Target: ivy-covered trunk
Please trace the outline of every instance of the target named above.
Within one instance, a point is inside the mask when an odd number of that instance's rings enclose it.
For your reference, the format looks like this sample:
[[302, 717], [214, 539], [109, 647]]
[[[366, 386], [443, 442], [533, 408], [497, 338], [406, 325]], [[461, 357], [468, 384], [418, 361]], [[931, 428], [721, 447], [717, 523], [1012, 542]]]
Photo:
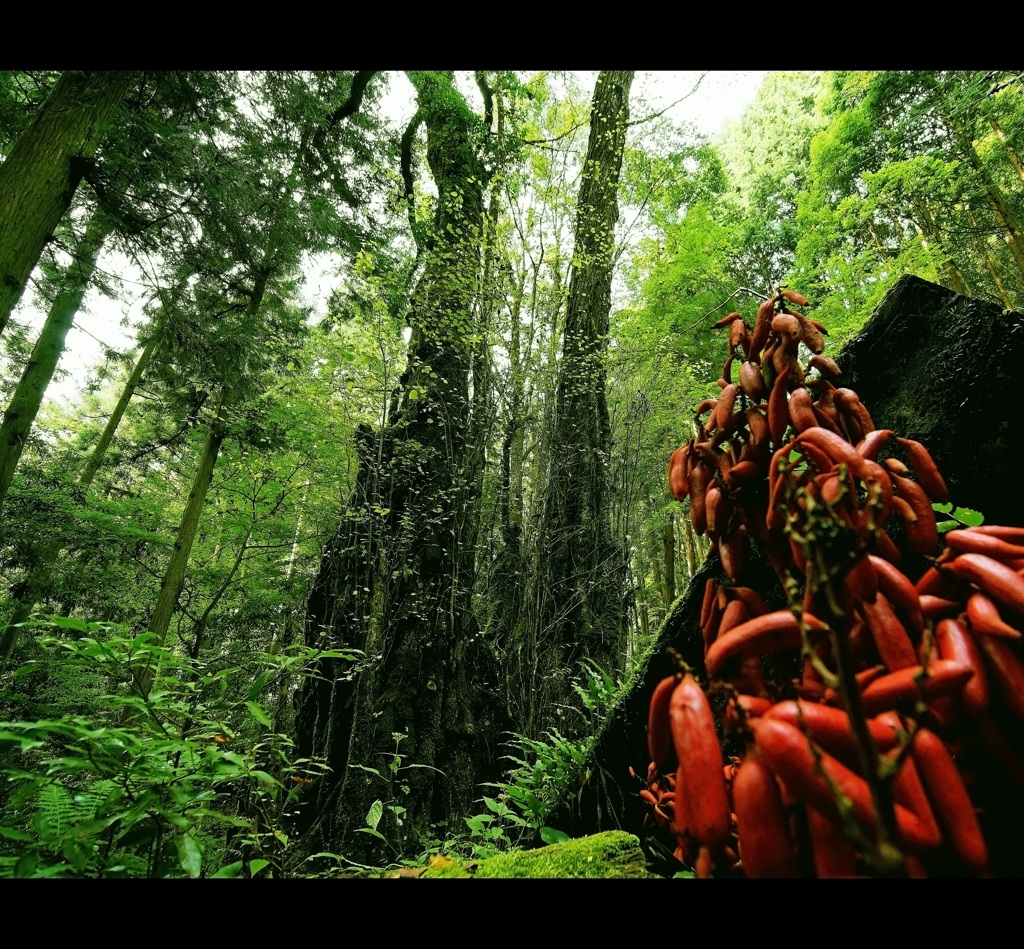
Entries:
[[[299, 826], [312, 830], [304, 850], [337, 852], [357, 861], [392, 858], [437, 821], [456, 826], [469, 811], [481, 781], [493, 779], [502, 722], [495, 711], [498, 677], [494, 659], [478, 636], [470, 605], [475, 560], [466, 499], [476, 500], [471, 470], [469, 381], [486, 172], [475, 149], [484, 129], [455, 87], [450, 73], [410, 73], [427, 136], [427, 158], [439, 195], [423, 271], [410, 301], [411, 336], [407, 368], [399, 384], [398, 410], [379, 434], [362, 425], [357, 437], [358, 480], [338, 532], [326, 552], [308, 605], [306, 643], [315, 646], [343, 645], [364, 650], [366, 659], [352, 681], [341, 681], [332, 661], [322, 663], [323, 680], [305, 682], [298, 699], [297, 729], [300, 754], [321, 756], [333, 770], [312, 789]], [[359, 831], [369, 825], [380, 837]]]
[[537, 736], [553, 723], [555, 708], [574, 699], [570, 678], [579, 672], [578, 662], [588, 657], [610, 672], [623, 668], [626, 652], [626, 559], [611, 535], [608, 474], [611, 435], [605, 388], [615, 231], [618, 214], [617, 192], [629, 115], [628, 102], [633, 72], [600, 72], [594, 93], [589, 142], [579, 195], [573, 259], [547, 476], [544, 486], [543, 517], [529, 600], [536, 606], [525, 632], [531, 678], [524, 690], [529, 697], [526, 731]]

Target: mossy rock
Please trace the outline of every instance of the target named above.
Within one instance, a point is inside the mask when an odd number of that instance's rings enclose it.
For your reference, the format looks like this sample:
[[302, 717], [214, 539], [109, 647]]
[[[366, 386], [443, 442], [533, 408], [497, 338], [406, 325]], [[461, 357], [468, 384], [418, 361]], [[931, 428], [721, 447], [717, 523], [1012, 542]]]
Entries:
[[430, 866], [421, 871], [401, 871], [394, 876], [415, 876], [419, 878], [559, 878], [584, 879], [607, 878], [654, 878], [647, 865], [637, 836], [621, 831], [609, 831], [527, 851], [516, 851], [477, 861], [447, 861], [435, 858]]

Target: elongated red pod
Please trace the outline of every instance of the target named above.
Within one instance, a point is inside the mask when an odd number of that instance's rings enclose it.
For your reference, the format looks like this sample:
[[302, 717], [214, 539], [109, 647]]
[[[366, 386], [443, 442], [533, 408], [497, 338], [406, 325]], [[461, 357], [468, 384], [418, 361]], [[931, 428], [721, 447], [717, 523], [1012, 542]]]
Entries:
[[690, 474], [690, 508], [691, 522], [694, 532], [699, 535], [705, 534], [707, 530], [707, 525], [705, 501], [705, 494], [712, 475], [703, 463], [695, 463]]
[[675, 500], [682, 501], [689, 494], [689, 484], [686, 474], [686, 462], [689, 449], [689, 445], [684, 445], [673, 452], [668, 465], [667, 477], [669, 490]]
[[879, 452], [884, 445], [893, 434], [892, 430], [874, 430], [866, 435], [856, 446], [858, 453], [871, 460], [877, 460], [877, 456]]
[[806, 387], [801, 386], [794, 389], [790, 396], [788, 406], [789, 414], [794, 428], [798, 431], [803, 431], [812, 427], [817, 427], [817, 419], [814, 413], [810, 395]]
[[[822, 750], [813, 751], [810, 740], [795, 727], [785, 722], [767, 717], [751, 720], [750, 727], [767, 763], [797, 797], [835, 821], [839, 821], [839, 813], [833, 791], [821, 770], [852, 804], [854, 819], [864, 832], [874, 836], [877, 828], [870, 790], [866, 782], [834, 757]], [[938, 845], [931, 830], [913, 813], [898, 804], [894, 806], [898, 835], [902, 844], [916, 853], [933, 849]]]
[[929, 496], [935, 501], [944, 503], [948, 501], [948, 489], [943, 478], [930, 454], [922, 444], [911, 439], [897, 438], [898, 443], [906, 450], [918, 482]]
[[714, 577], [710, 577], [706, 583], [702, 602], [700, 618], [700, 625], [703, 627], [706, 623], [710, 615], [715, 596], [717, 592], [717, 582]]
[[842, 829], [838, 824], [812, 806], [806, 806], [806, 812], [808, 829], [816, 875], [819, 879], [836, 878], [851, 878], [857, 876], [858, 854], [856, 846], [847, 839]]
[[[791, 611], [785, 609], [754, 618], [732, 629], [718, 638], [708, 651], [705, 660], [708, 676], [717, 677], [733, 657], [773, 652], [780, 649], [798, 647], [802, 641], [799, 623]], [[808, 614], [804, 614], [809, 624], [821, 628], [824, 624]]]
[[859, 606], [867, 622], [879, 655], [888, 670], [894, 672], [900, 669], [917, 666], [918, 662], [917, 652], [905, 628], [902, 624], [883, 593], [879, 593], [874, 603], [864, 601]]
[[873, 716], [895, 707], [902, 702], [913, 702], [921, 692], [925, 700], [959, 693], [973, 674], [973, 669], [957, 661], [936, 660], [929, 664], [927, 677], [922, 676], [923, 666], [908, 667], [878, 678], [864, 689], [862, 696], [862, 707], [866, 715]]
[[935, 642], [940, 659], [957, 662], [973, 671], [974, 675], [966, 682], [960, 695], [960, 701], [965, 711], [976, 720], [987, 710], [989, 699], [988, 679], [980, 649], [975, 640], [961, 622], [951, 617], [940, 621], [935, 628]]
[[749, 346], [749, 332], [745, 324], [741, 319], [733, 322], [730, 326], [729, 344], [731, 349], [740, 345], [746, 350]]
[[975, 592], [969, 597], [967, 607], [967, 617], [973, 632], [980, 635], [993, 635], [1005, 638], [1018, 640], [1022, 638], [1021, 632], [1003, 621], [995, 603], [981, 592]]
[[976, 553], [985, 555], [1002, 562], [1013, 561], [1024, 556], [1024, 546], [1013, 543], [992, 535], [970, 530], [951, 530], [944, 535], [947, 546], [959, 553]]
[[726, 386], [723, 390], [718, 402], [715, 412], [715, 416], [717, 423], [719, 429], [726, 429], [731, 423], [733, 415], [733, 410], [736, 398], [740, 388], [737, 384], [733, 383]]
[[1019, 721], [1024, 722], [1024, 663], [1010, 644], [1001, 638], [992, 636], [980, 636], [975, 638], [986, 662], [986, 667], [993, 679], [998, 685], [1005, 701]]
[[856, 477], [866, 481], [871, 480], [871, 470], [866, 467], [864, 457], [859, 454], [854, 446], [837, 435], [821, 427], [814, 427], [802, 432], [796, 439], [797, 443], [809, 442], [822, 450], [834, 464], [845, 463]]
[[949, 599], [928, 594], [922, 594], [918, 597], [922, 615], [926, 621], [933, 621], [954, 616], [961, 611], [961, 605], [957, 602]]
[[[831, 753], [840, 756], [857, 755], [857, 746], [850, 720], [845, 710], [818, 703], [795, 700], [787, 700], [776, 704], [763, 714], [767, 717], [783, 721], [806, 732], [820, 746]], [[879, 750], [886, 751], [896, 746], [898, 740], [893, 730], [879, 722], [869, 719], [867, 723], [869, 731]]]
[[763, 397], [766, 390], [761, 372], [760, 366], [752, 361], [746, 360], [741, 364], [739, 377], [741, 387], [748, 398], [759, 403]]
[[773, 772], [755, 746], [748, 753], [733, 779], [733, 798], [740, 854], [745, 874], [751, 878], [793, 878], [799, 875], [795, 844], [790, 831], [789, 815], [783, 804], [781, 794]]
[[746, 557], [747, 534], [745, 525], [741, 524], [729, 534], [720, 538], [719, 545], [719, 554], [723, 569], [729, 578], [735, 582], [742, 578]]
[[724, 765], [710, 705], [703, 691], [692, 676], [686, 675], [673, 692], [669, 708], [673, 739], [680, 764], [677, 776], [677, 806], [680, 798], [686, 798], [690, 824], [688, 830], [699, 842], [715, 851], [729, 842], [730, 816], [726, 786], [723, 774]]
[[773, 446], [781, 445], [784, 433], [789, 424], [787, 388], [789, 373], [788, 368], [775, 379], [768, 401], [767, 420]]
[[648, 729], [647, 733], [648, 749], [651, 759], [659, 770], [668, 756], [671, 746], [671, 733], [669, 713], [669, 701], [678, 681], [677, 676], [673, 675], [661, 680], [653, 692], [649, 706]]
[[924, 628], [924, 618], [918, 594], [910, 580], [894, 565], [883, 558], [870, 554], [868, 558], [876, 572], [880, 589], [893, 605], [904, 613], [910, 621], [913, 628], [920, 633]]
[[[893, 799], [896, 803], [905, 807], [919, 819], [937, 847], [942, 843], [942, 833], [912, 755], [904, 759], [891, 784]], [[885, 756], [891, 761], [899, 752], [894, 749]], [[889, 713], [894, 720], [899, 717], [894, 713]]]
[[724, 500], [724, 496], [720, 488], [712, 481], [708, 486], [705, 493], [705, 507], [707, 527], [711, 537], [717, 537], [721, 526], [719, 522], [719, 511]]
[[985, 594], [1024, 616], [1024, 579], [1007, 566], [982, 554], [962, 554], [943, 566], [943, 569], [978, 586]]
[[786, 288], [780, 289], [780, 294], [788, 301], [801, 306], [807, 306], [809, 302], [805, 296], [796, 291]]
[[935, 514], [928, 496], [917, 482], [890, 473], [890, 477], [898, 495], [908, 503], [916, 516], [916, 522], [906, 524], [911, 549], [923, 556], [933, 555], [938, 542]]
[[912, 743], [912, 755], [939, 821], [958, 855], [976, 872], [984, 873], [988, 866], [988, 851], [966, 787], [945, 745], [939, 737], [922, 727], [916, 731]]
[[981, 525], [965, 529], [972, 533], [976, 533], [985, 534], [996, 537], [1008, 542], [1016, 544], [1024, 544], [1024, 527], [1019, 527], [1000, 525]]
[[878, 577], [872, 565], [867, 557], [862, 555], [853, 564], [849, 569], [845, 578], [845, 584], [855, 599], [871, 603], [875, 602], [879, 590]]

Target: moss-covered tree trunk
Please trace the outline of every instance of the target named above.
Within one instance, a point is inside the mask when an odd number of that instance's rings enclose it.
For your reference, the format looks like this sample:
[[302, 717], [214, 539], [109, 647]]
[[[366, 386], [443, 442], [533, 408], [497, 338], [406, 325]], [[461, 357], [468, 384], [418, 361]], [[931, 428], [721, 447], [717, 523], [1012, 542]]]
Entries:
[[[358, 477], [339, 530], [326, 552], [308, 605], [306, 634], [309, 645], [343, 644], [365, 650], [365, 663], [352, 681], [342, 681], [333, 662], [322, 663], [323, 681], [306, 681], [298, 698], [297, 735], [300, 754], [322, 756], [333, 772], [313, 787], [299, 822], [308, 833], [303, 850], [336, 852], [361, 862], [392, 858], [438, 820], [457, 828], [480, 793], [478, 783], [496, 777], [497, 745], [504, 724], [497, 716], [498, 673], [493, 655], [482, 645], [470, 607], [475, 551], [459, 542], [466, 500], [472, 496], [469, 383], [486, 174], [476, 149], [483, 128], [455, 87], [451, 73], [410, 73], [427, 137], [427, 160], [439, 194], [424, 269], [410, 301], [409, 321], [412, 326], [407, 369], [400, 382], [398, 409], [381, 433], [362, 426], [357, 438]], [[376, 828], [388, 843], [361, 831], [378, 801], [383, 809]]]
[[617, 192], [629, 114], [628, 101], [633, 72], [600, 72], [594, 92], [589, 140], [578, 201], [573, 262], [566, 311], [564, 339], [550, 439], [551, 449], [544, 489], [541, 535], [533, 565], [530, 598], [533, 605], [528, 620], [535, 628], [524, 632], [536, 658], [524, 690], [529, 697], [527, 720], [523, 724], [528, 734], [538, 735], [554, 722], [555, 707], [573, 701], [571, 681], [581, 659], [590, 658], [611, 672], [622, 668], [626, 653], [626, 585], [625, 556], [611, 536], [608, 473], [611, 437], [605, 390], [615, 226], [618, 216]]
[[43, 398], [64, 348], [65, 340], [95, 271], [96, 263], [103, 242], [112, 229], [112, 224], [95, 213], [74, 252], [74, 256], [65, 276], [63, 288], [53, 301], [42, 329], [9, 403], [0, 426], [0, 508], [2, 506], [26, 441], [37, 415]]
[[19, 300], [26, 282], [46, 243], [68, 208], [88, 162], [96, 150], [125, 95], [134, 74], [125, 72], [69, 71], [64, 74], [21, 135], [5, 161], [0, 166], [0, 334], [6, 326], [11, 312]]

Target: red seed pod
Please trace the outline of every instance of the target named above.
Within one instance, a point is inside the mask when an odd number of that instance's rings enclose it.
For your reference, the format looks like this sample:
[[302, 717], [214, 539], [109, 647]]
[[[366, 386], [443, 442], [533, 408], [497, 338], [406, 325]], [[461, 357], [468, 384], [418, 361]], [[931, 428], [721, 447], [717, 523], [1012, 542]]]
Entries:
[[727, 791], [723, 775], [724, 763], [719, 745], [711, 708], [703, 691], [692, 676], [686, 675], [672, 694], [669, 711], [673, 738], [680, 766], [677, 775], [677, 810], [680, 801], [685, 798], [689, 813], [687, 831], [703, 845], [717, 851], [728, 842], [730, 821]]
[[942, 476], [926, 448], [920, 443], [909, 439], [897, 438], [898, 442], [906, 451], [918, 481], [927, 494], [935, 501], [944, 503], [948, 501], [948, 489]]
[[745, 874], [751, 878], [793, 878], [799, 876], [795, 843], [790, 832], [789, 816], [783, 802], [774, 774], [755, 746], [747, 755], [733, 779], [733, 798], [739, 845], [739, 852]]

